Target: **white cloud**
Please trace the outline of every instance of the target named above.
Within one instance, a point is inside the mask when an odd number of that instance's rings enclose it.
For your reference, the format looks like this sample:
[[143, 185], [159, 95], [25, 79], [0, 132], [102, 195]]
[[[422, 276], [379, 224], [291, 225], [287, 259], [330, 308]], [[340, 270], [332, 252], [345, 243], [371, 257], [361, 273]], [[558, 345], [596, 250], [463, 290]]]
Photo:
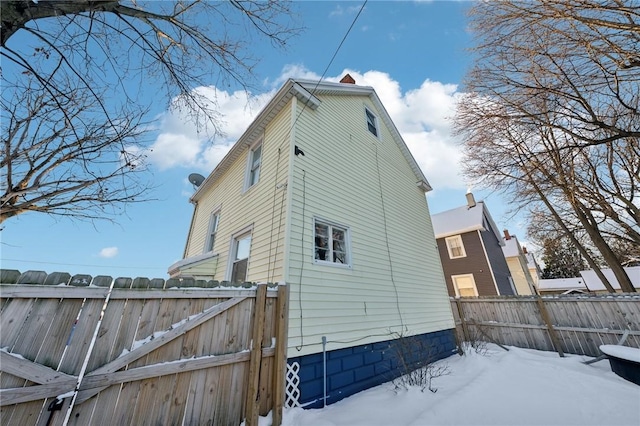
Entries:
[[370, 86], [374, 88], [420, 167], [435, 191], [443, 189], [463, 189], [467, 186], [459, 172], [460, 168], [461, 150], [459, 142], [452, 134], [452, 118], [455, 111], [455, 105], [460, 96], [456, 85], [425, 80], [419, 88], [403, 92], [398, 81], [393, 80], [389, 74], [378, 71], [368, 71], [363, 74], [352, 70], [344, 70], [339, 76], [328, 80], [339, 81], [347, 72], [356, 80], [356, 84]]
[[119, 250], [118, 247], [104, 247], [99, 253], [99, 257], [106, 258], [112, 258], [118, 255]]
[[361, 8], [361, 6], [352, 6], [345, 8], [339, 5], [338, 5], [330, 12], [329, 16], [331, 17], [336, 16], [351, 15], [357, 13]]
[[[451, 134], [451, 119], [455, 110], [455, 104], [461, 96], [455, 85], [426, 80], [417, 88], [404, 88], [388, 74], [380, 71], [362, 72], [346, 69], [334, 77], [325, 77], [326, 81], [337, 82], [348, 72], [358, 84], [374, 87], [413, 155], [434, 189], [465, 189], [466, 185], [458, 172], [461, 153], [459, 143]], [[298, 64], [291, 64], [284, 67], [280, 76], [273, 81], [265, 80], [264, 85], [272, 88], [269, 92], [257, 95], [240, 91], [231, 93], [212, 87], [201, 87], [196, 89], [197, 93], [207, 100], [209, 107], [219, 112], [219, 128], [207, 122], [197, 123], [190, 119], [183, 110], [176, 109], [165, 113], [161, 118], [161, 124], [156, 141], [147, 153], [148, 159], [162, 169], [174, 167], [187, 167], [209, 173], [224, 156], [275, 92], [288, 78], [319, 79], [319, 75]]]
[[244, 91], [228, 92], [212, 87], [196, 87], [195, 92], [199, 95], [209, 109], [217, 112], [216, 122], [192, 115], [184, 108], [175, 108], [164, 113], [160, 118], [160, 123], [156, 140], [144, 153], [149, 161], [161, 169], [168, 169], [174, 167], [183, 167], [210, 172], [242, 134], [262, 108], [273, 95], [273, 91], [257, 95], [253, 95]]

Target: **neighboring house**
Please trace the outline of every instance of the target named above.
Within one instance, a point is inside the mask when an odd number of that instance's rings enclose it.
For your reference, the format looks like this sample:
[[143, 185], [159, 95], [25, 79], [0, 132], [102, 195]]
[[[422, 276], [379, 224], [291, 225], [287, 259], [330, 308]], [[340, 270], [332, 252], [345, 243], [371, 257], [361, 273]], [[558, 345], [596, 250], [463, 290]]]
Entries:
[[426, 346], [433, 360], [455, 352], [454, 322], [435, 242], [425, 192], [431, 188], [372, 87], [357, 86], [348, 75], [340, 84], [290, 79], [283, 85], [191, 198], [194, 210], [183, 259], [169, 268], [170, 276], [238, 282], [284, 282], [290, 285], [288, 362], [300, 364], [300, 402], [317, 406], [333, 402], [401, 374], [393, 351], [398, 334], [410, 338], [413, 343]]
[[[548, 294], [558, 294], [572, 292], [607, 293], [605, 286], [593, 270], [580, 271], [580, 277], [572, 278], [550, 279], [540, 279], [538, 283], [538, 289], [541, 295]], [[626, 267], [624, 269], [629, 277], [635, 289], [640, 291], [640, 267]], [[611, 269], [605, 268], [602, 272], [615, 290], [621, 292], [621, 287]]]
[[[607, 291], [604, 285], [593, 270], [587, 270], [579, 272], [584, 281], [586, 288], [590, 291], [599, 293]], [[638, 291], [640, 291], [640, 266], [634, 267], [625, 267], [624, 269], [628, 276], [634, 288]], [[615, 290], [619, 292], [622, 290], [612, 270], [607, 268], [601, 270], [603, 274]]]
[[533, 253], [527, 251], [526, 247], [522, 247], [523, 250], [526, 257], [528, 269], [531, 277], [532, 277], [534, 284], [537, 288], [538, 283], [541, 278], [542, 272], [541, 268], [537, 262]]
[[578, 277], [573, 278], [539, 279], [537, 287], [539, 295], [567, 294], [582, 293], [586, 293], [589, 291], [584, 282], [584, 278]]
[[536, 294], [534, 280], [531, 275], [528, 264], [526, 253], [515, 235], [511, 235], [507, 229], [503, 230], [504, 236], [504, 244], [502, 248], [509, 269], [518, 295], [529, 295]]
[[501, 235], [484, 202], [476, 202], [472, 194], [467, 193], [467, 205], [432, 215], [433, 227], [450, 297], [469, 296], [514, 295], [515, 291], [512, 278], [502, 248], [504, 243]]

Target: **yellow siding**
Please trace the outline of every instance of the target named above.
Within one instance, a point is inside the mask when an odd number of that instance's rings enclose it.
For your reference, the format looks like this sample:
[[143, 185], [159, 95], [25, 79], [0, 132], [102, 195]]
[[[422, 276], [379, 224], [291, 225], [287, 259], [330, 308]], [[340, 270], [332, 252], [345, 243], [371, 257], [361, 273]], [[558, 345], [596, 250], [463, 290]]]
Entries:
[[[416, 185], [416, 177], [390, 133], [379, 119], [382, 138], [378, 139], [367, 131], [364, 109], [365, 103], [380, 119], [381, 115], [366, 96], [321, 96], [322, 103], [316, 111], [305, 109], [297, 121], [294, 141], [306, 152], [304, 157], [294, 158], [289, 257], [286, 280], [291, 286], [289, 356], [320, 352], [322, 335], [328, 337], [328, 350], [391, 339], [393, 333], [420, 334], [454, 327], [448, 296], [434, 237], [425, 195]], [[315, 216], [349, 227], [351, 235], [352, 269], [313, 264], [313, 242], [312, 221]]]
[[516, 289], [518, 295], [532, 295], [533, 280], [530, 275], [527, 266], [523, 262], [520, 257], [508, 257], [506, 260], [514, 282]]
[[245, 177], [249, 152], [249, 146], [245, 152], [207, 192], [200, 200], [196, 207], [193, 227], [188, 240], [186, 258], [203, 253], [211, 213], [220, 206], [220, 218], [214, 250], [219, 256], [216, 270], [213, 279], [223, 281], [226, 277], [232, 235], [249, 226], [253, 227], [247, 280], [254, 282], [270, 281], [275, 282], [283, 280], [282, 269], [284, 254], [284, 244], [283, 240], [286, 218], [286, 185], [287, 177], [289, 150], [289, 130], [291, 125], [290, 108], [284, 108], [267, 127], [264, 134], [262, 149], [262, 161], [259, 182], [244, 193]]

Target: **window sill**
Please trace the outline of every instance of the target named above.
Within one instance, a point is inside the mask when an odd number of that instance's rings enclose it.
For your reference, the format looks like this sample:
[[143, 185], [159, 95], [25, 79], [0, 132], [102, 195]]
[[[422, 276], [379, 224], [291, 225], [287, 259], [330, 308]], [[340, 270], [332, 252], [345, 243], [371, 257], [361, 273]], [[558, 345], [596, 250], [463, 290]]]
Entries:
[[313, 262], [315, 265], [324, 266], [328, 266], [337, 268], [342, 269], [346, 269], [351, 270], [353, 265], [349, 264], [345, 264], [333, 262], [317, 260], [315, 258]]
[[243, 188], [242, 195], [244, 195], [248, 193], [260, 184], [260, 181], [258, 181], [258, 182], [249, 187]]

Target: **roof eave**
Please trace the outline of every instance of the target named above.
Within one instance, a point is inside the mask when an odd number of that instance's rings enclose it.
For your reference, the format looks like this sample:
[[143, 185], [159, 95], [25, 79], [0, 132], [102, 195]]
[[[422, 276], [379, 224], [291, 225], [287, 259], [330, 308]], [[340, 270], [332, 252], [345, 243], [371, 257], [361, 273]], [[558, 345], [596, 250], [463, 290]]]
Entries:
[[320, 100], [295, 81], [290, 78], [259, 113], [242, 135], [225, 156], [207, 177], [190, 198], [189, 202], [194, 203], [198, 201], [209, 187], [241, 156], [245, 149], [249, 147], [264, 130], [264, 129], [273, 117], [294, 95], [308, 107], [314, 110], [319, 106]]

